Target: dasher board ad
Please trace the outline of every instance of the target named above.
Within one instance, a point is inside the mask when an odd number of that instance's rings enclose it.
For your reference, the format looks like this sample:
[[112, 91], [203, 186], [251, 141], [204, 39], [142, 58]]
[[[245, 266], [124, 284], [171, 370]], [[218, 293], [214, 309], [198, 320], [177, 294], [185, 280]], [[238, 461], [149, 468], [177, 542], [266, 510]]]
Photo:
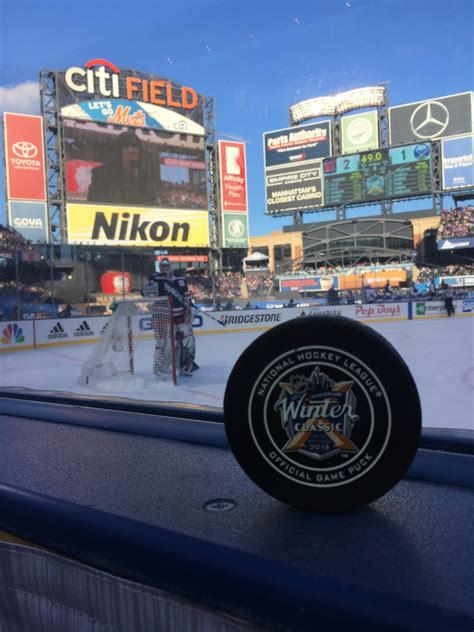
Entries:
[[322, 161], [320, 160], [309, 165], [302, 164], [291, 167], [284, 167], [267, 172], [266, 179], [266, 207], [268, 213], [284, 212], [316, 208], [323, 205]]
[[67, 206], [68, 244], [116, 245], [125, 246], [152, 246], [207, 247], [209, 243], [209, 220], [207, 211], [193, 211], [124, 206], [68, 203]]

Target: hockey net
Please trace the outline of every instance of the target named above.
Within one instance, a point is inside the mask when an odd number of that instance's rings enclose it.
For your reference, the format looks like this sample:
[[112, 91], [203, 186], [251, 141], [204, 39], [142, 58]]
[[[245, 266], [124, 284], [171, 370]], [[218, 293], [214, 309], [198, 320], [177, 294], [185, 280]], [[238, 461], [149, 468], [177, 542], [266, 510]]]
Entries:
[[101, 339], [83, 364], [80, 382], [101, 391], [124, 392], [141, 389], [159, 383], [167, 383], [176, 384], [176, 353], [171, 301], [168, 297], [120, 301], [105, 328]]

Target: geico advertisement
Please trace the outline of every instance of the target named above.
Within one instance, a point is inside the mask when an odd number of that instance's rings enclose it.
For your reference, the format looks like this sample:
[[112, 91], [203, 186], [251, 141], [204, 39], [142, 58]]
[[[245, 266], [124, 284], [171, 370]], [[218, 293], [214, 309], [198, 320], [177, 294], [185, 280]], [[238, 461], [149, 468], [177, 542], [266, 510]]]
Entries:
[[209, 224], [207, 211], [191, 211], [172, 209], [160, 209], [145, 207], [110, 206], [91, 204], [67, 204], [68, 232], [68, 240], [70, 244], [80, 244], [138, 246], [148, 245], [205, 247], [209, 245]]

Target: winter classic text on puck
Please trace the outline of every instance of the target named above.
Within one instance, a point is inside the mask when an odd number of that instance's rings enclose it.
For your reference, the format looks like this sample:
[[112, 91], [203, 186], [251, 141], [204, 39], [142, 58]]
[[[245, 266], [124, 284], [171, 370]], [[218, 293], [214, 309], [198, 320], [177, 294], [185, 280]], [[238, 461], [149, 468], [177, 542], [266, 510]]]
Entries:
[[367, 326], [342, 317], [315, 316], [292, 320], [276, 327], [261, 336], [246, 349], [235, 365], [228, 380], [224, 401], [225, 426], [230, 445], [239, 463], [256, 484], [276, 498], [301, 509], [325, 512], [350, 510], [369, 503], [385, 493], [398, 482], [407, 470], [416, 452], [421, 430], [421, 411], [416, 385], [403, 359], [383, 337]]

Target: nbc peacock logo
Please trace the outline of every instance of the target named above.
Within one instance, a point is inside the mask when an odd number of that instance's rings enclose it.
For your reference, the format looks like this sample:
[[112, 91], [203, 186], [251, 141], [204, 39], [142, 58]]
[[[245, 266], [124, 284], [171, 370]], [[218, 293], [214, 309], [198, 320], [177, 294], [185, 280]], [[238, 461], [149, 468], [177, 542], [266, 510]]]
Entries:
[[1, 340], [2, 344], [18, 344], [24, 342], [25, 340], [23, 329], [15, 323], [9, 323], [3, 330]]

